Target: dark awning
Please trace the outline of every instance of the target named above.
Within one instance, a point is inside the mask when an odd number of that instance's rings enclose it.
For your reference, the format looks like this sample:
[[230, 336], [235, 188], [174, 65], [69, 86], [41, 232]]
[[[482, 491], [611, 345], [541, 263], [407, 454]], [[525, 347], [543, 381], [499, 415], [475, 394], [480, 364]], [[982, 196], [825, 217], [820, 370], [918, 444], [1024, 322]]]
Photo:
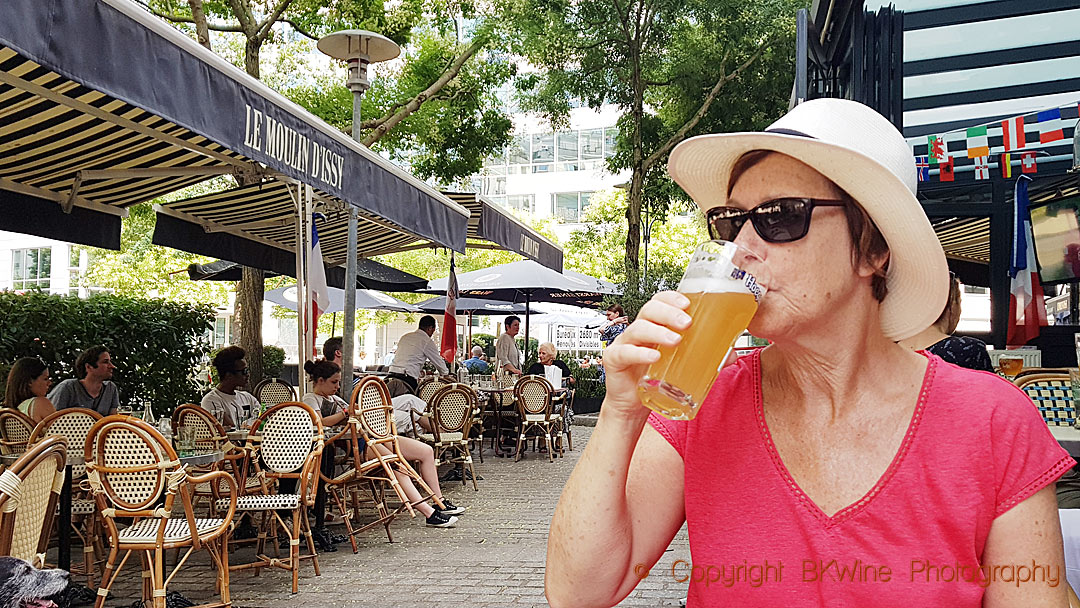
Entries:
[[446, 196], [470, 211], [468, 234], [469, 238], [491, 242], [499, 247], [522, 255], [558, 272], [563, 271], [563, 253], [560, 247], [522, 222], [507, 211], [476, 193], [444, 192]]
[[[128, 0], [5, 0], [0, 25], [0, 168], [0, 189], [23, 194], [28, 202], [89, 210], [93, 221], [126, 213], [126, 208], [218, 175], [245, 174], [252, 179], [272, 179], [309, 184], [326, 196], [350, 204], [383, 221], [387, 228], [463, 252], [468, 212], [433, 189], [337, 131]], [[45, 228], [42, 222], [23, 222], [22, 231], [40, 235]], [[17, 229], [12, 217], [0, 215], [0, 229]], [[107, 237], [88, 244], [114, 247], [119, 237]], [[59, 236], [67, 240], [79, 240], [78, 230]]]
[[[357, 261], [357, 288], [383, 291], [406, 292], [418, 291], [426, 288], [428, 280], [385, 265], [373, 260], [363, 258]], [[187, 270], [190, 279], [196, 280], [240, 281], [243, 269], [240, 264], [231, 261], [219, 260], [208, 264], [190, 264]], [[343, 288], [345, 280], [345, 270], [338, 267], [327, 270], [327, 284], [332, 287]], [[282, 272], [268, 271], [268, 276], [294, 276], [295, 266]]]

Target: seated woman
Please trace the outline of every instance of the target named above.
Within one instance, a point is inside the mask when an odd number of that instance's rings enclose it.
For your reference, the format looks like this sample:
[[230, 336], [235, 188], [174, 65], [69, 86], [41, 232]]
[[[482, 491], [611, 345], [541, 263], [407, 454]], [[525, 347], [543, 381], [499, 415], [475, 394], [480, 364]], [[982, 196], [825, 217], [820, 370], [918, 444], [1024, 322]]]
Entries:
[[[313, 384], [313, 391], [304, 395], [302, 400], [320, 413], [324, 426], [332, 426], [342, 423], [347, 417], [347, 403], [337, 395], [341, 380], [340, 367], [335, 363], [322, 360], [314, 362], [305, 362], [304, 368]], [[420, 475], [444, 505], [445, 509], [440, 510], [423, 501], [414, 507], [426, 517], [426, 525], [432, 527], [453, 527], [457, 521], [456, 515], [464, 512], [465, 508], [457, 506], [442, 496], [434, 460], [434, 454], [431, 447], [419, 441], [399, 436], [398, 441], [402, 454], [408, 461], [420, 461]], [[407, 475], [398, 472], [396, 476], [407, 497], [414, 503], [420, 500], [421, 496]], [[333, 463], [333, 449], [328, 445], [324, 450], [324, 466], [327, 458]], [[385, 446], [376, 446], [381, 454], [390, 454]], [[371, 448], [367, 448], [369, 457], [374, 457]]]
[[11, 368], [6, 383], [4, 406], [15, 409], [31, 417], [35, 422], [39, 422], [49, 415], [55, 412], [55, 408], [46, 396], [51, 384], [48, 368], [40, 359], [33, 357], [25, 357], [17, 360]]
[[[563, 379], [568, 379], [569, 387], [574, 387], [575, 380], [572, 376], [569, 368], [566, 363], [556, 358], [558, 352], [553, 343], [546, 342], [539, 345], [538, 350], [538, 362], [533, 364], [527, 371], [527, 374], [545, 376], [545, 367], [550, 366], [558, 367], [561, 370]], [[553, 401], [553, 413], [560, 413], [566, 400], [564, 397]], [[557, 385], [554, 389], [560, 389]]]

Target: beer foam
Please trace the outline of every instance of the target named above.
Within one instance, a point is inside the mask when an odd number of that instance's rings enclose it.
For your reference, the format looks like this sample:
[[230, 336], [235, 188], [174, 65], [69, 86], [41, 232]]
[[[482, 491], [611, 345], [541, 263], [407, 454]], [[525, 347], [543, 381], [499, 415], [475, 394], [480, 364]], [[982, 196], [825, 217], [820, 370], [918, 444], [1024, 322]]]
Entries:
[[766, 291], [765, 286], [758, 283], [756, 277], [745, 271], [728, 266], [726, 275], [718, 276], [714, 273], [688, 273], [680, 282], [678, 290], [683, 293], [743, 293], [753, 295], [758, 301]]

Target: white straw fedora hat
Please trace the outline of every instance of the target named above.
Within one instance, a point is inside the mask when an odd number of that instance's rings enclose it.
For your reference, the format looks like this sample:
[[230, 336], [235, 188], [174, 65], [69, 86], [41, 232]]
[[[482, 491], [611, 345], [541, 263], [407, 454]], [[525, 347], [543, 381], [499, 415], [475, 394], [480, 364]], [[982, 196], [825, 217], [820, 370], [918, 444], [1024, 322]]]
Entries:
[[849, 100], [825, 98], [803, 102], [762, 132], [701, 135], [681, 142], [672, 152], [667, 165], [670, 175], [704, 211], [726, 204], [731, 171], [738, 159], [750, 151], [764, 150], [782, 153], [805, 163], [833, 181], [863, 207], [883, 235], [891, 251], [887, 277], [888, 294], [881, 305], [881, 328], [886, 337], [897, 341], [917, 334], [936, 320], [945, 306], [949, 288], [948, 269], [942, 246], [915, 195], [918, 177], [912, 152], [899, 131], [881, 115], [865, 105]]

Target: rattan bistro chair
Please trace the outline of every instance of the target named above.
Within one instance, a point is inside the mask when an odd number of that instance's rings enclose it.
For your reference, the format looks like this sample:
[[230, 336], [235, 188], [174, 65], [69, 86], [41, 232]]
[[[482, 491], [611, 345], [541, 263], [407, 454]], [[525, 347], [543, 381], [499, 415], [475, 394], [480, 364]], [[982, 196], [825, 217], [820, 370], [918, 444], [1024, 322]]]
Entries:
[[441, 376], [434, 376], [420, 382], [417, 387], [416, 391], [416, 395], [426, 403], [430, 404], [432, 398], [436, 392], [449, 383]]
[[[77, 450], [84, 446], [90, 429], [102, 416], [95, 410], [80, 408], [67, 408], [49, 415], [34, 428], [29, 439], [31, 445], [35, 444], [47, 437], [56, 436], [64, 438], [68, 445]], [[87, 587], [94, 588], [94, 573], [97, 563], [104, 557], [104, 550], [98, 530], [96, 510], [94, 500], [87, 496], [72, 496], [72, 529], [80, 539], [83, 546], [82, 574], [87, 577]], [[73, 464], [72, 469], [72, 479], [73, 485], [86, 476], [86, 468], [84, 464]], [[80, 518], [79, 524], [75, 522], [74, 517]], [[68, 531], [57, 531], [64, 535]]]
[[[260, 481], [255, 477], [246, 475], [246, 454], [242, 448], [230, 442], [222, 425], [211, 413], [198, 405], [189, 403], [181, 405], [174, 409], [171, 420], [173, 434], [177, 437], [179, 426], [192, 426], [195, 430], [195, 448], [199, 452], [220, 450], [224, 452], [224, 462], [208, 466], [204, 471], [223, 469], [230, 473], [236, 482], [238, 495], [259, 493], [261, 486]], [[224, 480], [218, 480], [216, 486], [208, 482], [197, 485], [194, 491], [195, 499], [204, 498], [208, 499], [211, 516], [216, 516], [216, 503], [228, 494], [228, 485]]]
[[[241, 496], [237, 502], [237, 511], [262, 514], [255, 562], [232, 566], [233, 570], [254, 568], [257, 576], [262, 568], [275, 567], [292, 571], [292, 593], [298, 592], [299, 567], [301, 560], [312, 560], [316, 576], [320, 575], [318, 560], [310, 528], [307, 511], [314, 503], [324, 441], [324, 432], [320, 417], [310, 406], [301, 402], [284, 402], [271, 407], [253, 423], [249, 434], [262, 436], [258, 449], [247, 445], [250, 470], [260, 482], [260, 494]], [[289, 534], [289, 558], [279, 559], [276, 531], [278, 523]], [[285, 481], [296, 486], [291, 490], [275, 493], [272, 485], [275, 478], [281, 486]], [[264, 550], [269, 532], [275, 558], [269, 557]], [[291, 512], [292, 524], [287, 526], [278, 510]], [[305, 537], [308, 550], [306, 555], [300, 555], [301, 536]], [[218, 509], [224, 506], [218, 500]]]
[[0, 454], [20, 454], [26, 451], [31, 433], [36, 425], [32, 418], [14, 408], [0, 408]]
[[[393, 416], [393, 408], [389, 392], [384, 382], [378, 377], [370, 376], [364, 378], [354, 390], [351, 398], [349, 411], [352, 417], [359, 421], [361, 430], [369, 450], [378, 452], [376, 460], [382, 470], [380, 477], [374, 469], [367, 475], [384, 484], [390, 485], [403, 504], [397, 511], [407, 510], [411, 517], [415, 515], [413, 506], [432, 498], [440, 509], [444, 507], [441, 501], [408, 462], [401, 452]], [[395, 475], [395, 470], [409, 477], [417, 488], [421, 500], [410, 502]]]
[[297, 396], [292, 386], [283, 380], [276, 378], [267, 378], [258, 383], [253, 389], [252, 393], [261, 404], [271, 406], [287, 402], [296, 402]]
[[552, 402], [552, 386], [543, 376], [533, 375], [528, 375], [523, 377], [516, 383], [514, 391], [520, 418], [518, 436], [516, 461], [521, 459], [526, 438], [529, 431], [535, 429], [542, 432], [547, 446], [549, 461], [553, 461], [554, 448], [551, 437], [553, 432], [561, 432], [562, 424], [561, 415], [553, 413]]
[[433, 446], [436, 467], [445, 462], [461, 465], [462, 470], [462, 485], [467, 484], [463, 469], [467, 467], [473, 482], [474, 490], [478, 490], [469, 447], [469, 432], [478, 406], [475, 392], [468, 385], [454, 383], [447, 385], [437, 391], [432, 398], [430, 404], [432, 415], [432, 433], [420, 433], [419, 439]]
[[1015, 382], [1016, 386], [1025, 392], [1039, 410], [1048, 426], [1070, 426], [1076, 421], [1077, 411], [1072, 399], [1070, 379], [1069, 374], [1051, 373], [1045, 374], [1034, 374], [1016, 378]]
[[[227, 532], [231, 527], [236, 501], [236, 485], [225, 472], [217, 471], [194, 477], [189, 474], [170, 444], [150, 424], [129, 416], [113, 415], [98, 420], [90, 430], [84, 447], [88, 480], [110, 540], [110, 551], [95, 607], [103, 608], [110, 589], [133, 551], [140, 555], [143, 569], [143, 602], [156, 608], [165, 608], [167, 587], [194, 551], [206, 548], [215, 569], [220, 601], [203, 605], [209, 607], [230, 606]], [[217, 479], [226, 479], [230, 489], [229, 504], [222, 518], [196, 518], [192, 505], [192, 488], [202, 482], [216, 483]], [[169, 574], [165, 575], [165, 555], [168, 549], [187, 549]], [[131, 518], [131, 525], [121, 529], [118, 525], [118, 518], [126, 525]], [[125, 554], [117, 565], [117, 558], [121, 551]]]
[[25, 560], [36, 568], [42, 567], [60, 492], [64, 481], [67, 445], [62, 437], [49, 437], [35, 445], [0, 475], [0, 555], [10, 556]]

